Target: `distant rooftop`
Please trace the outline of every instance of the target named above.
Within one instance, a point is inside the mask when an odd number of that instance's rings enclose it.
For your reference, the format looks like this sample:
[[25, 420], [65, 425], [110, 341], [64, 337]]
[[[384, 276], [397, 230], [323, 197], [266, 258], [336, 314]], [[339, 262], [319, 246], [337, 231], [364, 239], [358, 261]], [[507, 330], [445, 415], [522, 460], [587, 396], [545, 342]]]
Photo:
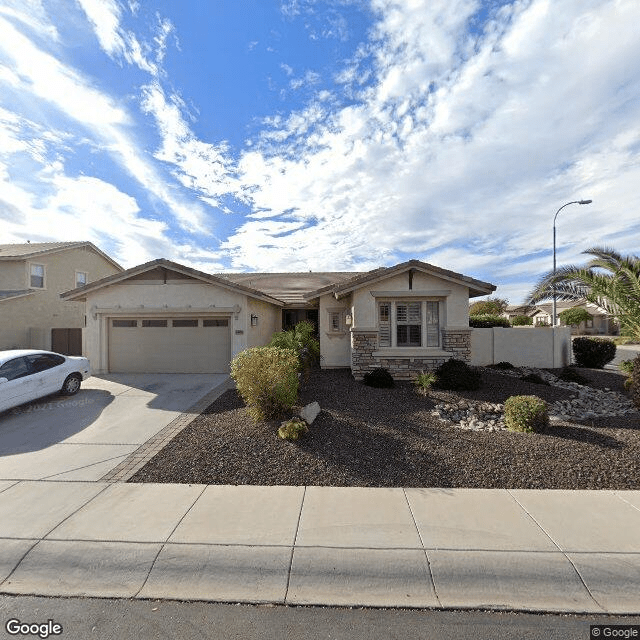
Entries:
[[88, 244], [85, 242], [80, 241], [78, 242], [56, 242], [34, 243], [6, 244], [0, 244], [0, 258], [22, 258], [44, 252]]

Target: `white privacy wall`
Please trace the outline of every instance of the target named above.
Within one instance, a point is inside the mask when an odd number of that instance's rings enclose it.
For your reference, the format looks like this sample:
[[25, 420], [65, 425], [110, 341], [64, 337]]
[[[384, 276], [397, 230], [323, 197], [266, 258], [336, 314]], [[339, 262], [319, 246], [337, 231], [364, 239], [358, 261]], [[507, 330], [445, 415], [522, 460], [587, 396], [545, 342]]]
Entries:
[[556, 368], [569, 365], [571, 360], [571, 336], [569, 327], [543, 328], [503, 328], [495, 327], [493, 328], [473, 328], [471, 334], [471, 348], [472, 352], [471, 363], [477, 366], [481, 366], [506, 361], [516, 366], [524, 366], [544, 368]]

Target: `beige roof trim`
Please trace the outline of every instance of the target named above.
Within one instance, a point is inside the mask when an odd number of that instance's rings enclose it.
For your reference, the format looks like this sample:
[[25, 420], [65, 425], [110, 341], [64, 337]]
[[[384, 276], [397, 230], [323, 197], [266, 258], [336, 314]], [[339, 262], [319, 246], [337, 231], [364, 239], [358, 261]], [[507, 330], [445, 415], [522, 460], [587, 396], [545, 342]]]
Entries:
[[83, 286], [61, 294], [61, 298], [68, 300], [86, 300], [87, 295], [102, 288], [122, 282], [132, 277], [160, 267], [186, 275], [209, 284], [212, 284], [231, 291], [238, 291], [266, 302], [279, 306], [284, 306], [283, 301], [241, 284], [234, 283], [230, 280], [209, 274], [200, 271], [165, 259], [156, 259], [114, 275], [106, 277]]
[[[73, 249], [85, 247], [91, 249], [119, 270], [124, 271], [123, 267], [92, 243], [88, 241], [79, 241], [77, 242], [41, 243], [9, 244], [0, 245], [0, 260], [9, 261], [24, 260], [28, 260], [42, 256]], [[33, 246], [33, 251], [15, 251], [12, 253], [11, 247], [19, 247], [26, 249]]]

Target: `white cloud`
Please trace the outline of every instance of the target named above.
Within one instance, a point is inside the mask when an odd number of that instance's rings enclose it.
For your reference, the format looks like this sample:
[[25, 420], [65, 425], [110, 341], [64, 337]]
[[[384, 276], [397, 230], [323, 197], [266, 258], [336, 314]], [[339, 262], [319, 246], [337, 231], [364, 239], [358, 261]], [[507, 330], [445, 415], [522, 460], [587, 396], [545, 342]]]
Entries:
[[58, 112], [82, 125], [99, 145], [111, 153], [117, 162], [147, 190], [149, 194], [167, 206], [185, 229], [209, 233], [209, 224], [203, 207], [183, 200], [176, 189], [171, 187], [144, 155], [127, 130], [127, 125], [131, 124], [130, 115], [117, 101], [93, 87], [87, 79], [49, 54], [37, 48], [35, 44], [0, 17], [0, 30], [4, 33], [0, 43], [0, 56], [4, 55], [10, 62], [20, 83], [16, 89], [41, 101], [45, 106], [41, 111], [47, 112], [47, 103], [56, 108]]
[[[101, 47], [111, 58], [116, 59], [122, 58], [130, 64], [134, 64], [141, 69], [154, 75], [158, 73], [157, 66], [148, 59], [149, 53], [148, 48], [141, 44], [134, 33], [121, 28], [122, 7], [116, 0], [76, 0], [82, 8], [92, 25]], [[164, 41], [161, 35], [158, 41], [160, 58], [164, 55]]]
[[19, 21], [37, 34], [57, 42], [59, 39], [59, 34], [56, 28], [50, 22], [41, 0], [3, 0], [3, 4], [0, 7], [0, 14]]
[[168, 100], [158, 81], [143, 87], [142, 109], [155, 118], [162, 142], [160, 149], [156, 152], [155, 157], [175, 167], [173, 173], [183, 185], [208, 198], [210, 202], [220, 196], [238, 188], [237, 184], [230, 172], [230, 161], [227, 157], [227, 149], [224, 144], [216, 145], [203, 142], [194, 135], [181, 113], [185, 103], [175, 94]]
[[[238, 168], [260, 220], [248, 221], [224, 244], [236, 267], [286, 269], [291, 260], [301, 263], [318, 260], [319, 268], [347, 268], [394, 260], [399, 252], [438, 261], [443, 267], [469, 272], [483, 279], [513, 278], [518, 271], [535, 281], [548, 258], [538, 254], [550, 250], [551, 221], [557, 206], [573, 198], [594, 198], [592, 209], [563, 212], [563, 225], [573, 225], [563, 236], [562, 260], [577, 257], [586, 246], [596, 244], [605, 230], [615, 235], [630, 227], [640, 206], [640, 142], [637, 124], [640, 117], [640, 69], [628, 61], [640, 58], [640, 45], [635, 26], [640, 18], [640, 7], [635, 1], [574, 0], [552, 5], [545, 0], [518, 2], [497, 11], [482, 33], [470, 36], [467, 23], [481, 4], [472, 0], [395, 2], [375, 0], [372, 6], [379, 16], [372, 45], [374, 77], [361, 89], [357, 103], [322, 113], [322, 117], [311, 123], [304, 110], [270, 122], [259, 144], [243, 154]], [[289, 212], [289, 221], [304, 223], [303, 229], [281, 238], [263, 222], [270, 217], [277, 220], [283, 212]], [[367, 71], [365, 54], [361, 53], [338, 80], [349, 83]], [[638, 233], [625, 240], [615, 236], [622, 246], [638, 246]], [[530, 255], [531, 259], [513, 265], [514, 261]]]

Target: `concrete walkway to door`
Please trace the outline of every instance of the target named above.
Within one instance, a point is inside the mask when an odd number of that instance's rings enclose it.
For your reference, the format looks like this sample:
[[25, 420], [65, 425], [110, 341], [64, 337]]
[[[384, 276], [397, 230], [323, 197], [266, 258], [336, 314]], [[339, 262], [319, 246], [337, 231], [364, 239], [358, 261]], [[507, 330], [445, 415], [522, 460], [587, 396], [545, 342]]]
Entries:
[[97, 481], [123, 463], [145, 443], [178, 420], [183, 427], [199, 413], [199, 405], [210, 403], [227, 388], [228, 374], [109, 374], [92, 377], [85, 381], [78, 395], [68, 397], [53, 395], [0, 414], [0, 480], [36, 480]]

